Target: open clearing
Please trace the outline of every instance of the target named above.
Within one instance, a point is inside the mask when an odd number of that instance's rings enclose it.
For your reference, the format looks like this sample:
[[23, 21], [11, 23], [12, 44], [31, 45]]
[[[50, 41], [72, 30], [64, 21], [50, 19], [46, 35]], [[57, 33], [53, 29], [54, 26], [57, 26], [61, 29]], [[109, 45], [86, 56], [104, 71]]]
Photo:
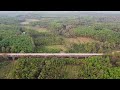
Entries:
[[50, 31], [46, 29], [48, 28], [35, 27], [29, 26], [25, 26], [25, 28], [30, 29], [37, 30], [35, 31], [42, 32], [48, 32]]
[[27, 19], [23, 22], [20, 23], [23, 25], [27, 25], [31, 22], [36, 22], [41, 20], [35, 19]]
[[81, 43], [86, 43], [99, 42], [95, 40], [90, 38], [84, 37], [78, 37], [76, 38], [68, 38], [64, 39], [67, 41], [65, 42], [78, 44]]
[[68, 49], [63, 45], [52, 45], [50, 46], [46, 46], [46, 48], [51, 49], [60, 49], [62, 51], [66, 51]]
[[47, 32], [49, 31], [45, 28], [34, 27], [35, 30], [39, 32]]
[[41, 20], [35, 19], [26, 19], [27, 22], [34, 22], [39, 21]]

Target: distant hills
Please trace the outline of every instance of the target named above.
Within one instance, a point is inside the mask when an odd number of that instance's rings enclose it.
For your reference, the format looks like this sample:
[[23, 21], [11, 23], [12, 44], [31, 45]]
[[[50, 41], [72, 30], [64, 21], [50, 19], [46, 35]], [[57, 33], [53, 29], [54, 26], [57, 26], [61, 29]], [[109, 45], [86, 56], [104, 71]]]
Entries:
[[61, 17], [76, 16], [120, 16], [120, 12], [118, 11], [0, 11], [0, 16], [4, 16], [17, 17], [23, 17], [21, 18], [29, 17], [33, 17], [31, 18], [36, 17], [38, 18], [39, 16], [39, 18], [42, 17]]

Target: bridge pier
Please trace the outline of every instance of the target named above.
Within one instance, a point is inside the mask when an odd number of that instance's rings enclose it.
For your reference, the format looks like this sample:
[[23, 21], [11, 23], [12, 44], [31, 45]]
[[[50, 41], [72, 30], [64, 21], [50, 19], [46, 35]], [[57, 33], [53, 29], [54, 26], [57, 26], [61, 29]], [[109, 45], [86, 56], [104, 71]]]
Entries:
[[13, 57], [11, 57], [13, 61], [14, 61], [20, 57], [11, 56]]
[[14, 55], [12, 58], [13, 62], [15, 59]]

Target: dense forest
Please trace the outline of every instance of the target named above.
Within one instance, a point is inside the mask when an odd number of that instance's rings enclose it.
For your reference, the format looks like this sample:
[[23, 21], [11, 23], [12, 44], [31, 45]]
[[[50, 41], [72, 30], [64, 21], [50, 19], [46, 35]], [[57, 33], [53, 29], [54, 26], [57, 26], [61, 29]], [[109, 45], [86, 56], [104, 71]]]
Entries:
[[120, 53], [119, 55], [120, 47], [120, 16], [118, 15], [102, 15], [102, 16], [95, 14], [97, 15], [91, 15], [91, 14], [87, 16], [82, 15], [82, 16], [78, 15], [64, 16], [45, 16], [45, 14], [24, 14], [26, 15], [6, 16], [0, 16], [0, 53], [110, 53], [110, 55], [106, 56], [89, 57], [89, 58], [82, 59], [66, 58], [19, 58], [14, 61], [13, 61], [6, 57], [0, 57], [0, 78], [3, 79], [116, 79], [120, 78]]

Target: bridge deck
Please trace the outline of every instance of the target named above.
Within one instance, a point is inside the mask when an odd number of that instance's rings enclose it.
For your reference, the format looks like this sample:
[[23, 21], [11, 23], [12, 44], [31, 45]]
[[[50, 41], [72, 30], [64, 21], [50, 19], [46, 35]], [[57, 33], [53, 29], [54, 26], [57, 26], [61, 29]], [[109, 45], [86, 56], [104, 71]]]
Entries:
[[1, 58], [2, 57], [6, 56], [7, 57], [79, 57], [77, 58], [81, 57], [85, 57], [96, 56], [101, 56], [105, 54], [102, 53], [0, 53]]

